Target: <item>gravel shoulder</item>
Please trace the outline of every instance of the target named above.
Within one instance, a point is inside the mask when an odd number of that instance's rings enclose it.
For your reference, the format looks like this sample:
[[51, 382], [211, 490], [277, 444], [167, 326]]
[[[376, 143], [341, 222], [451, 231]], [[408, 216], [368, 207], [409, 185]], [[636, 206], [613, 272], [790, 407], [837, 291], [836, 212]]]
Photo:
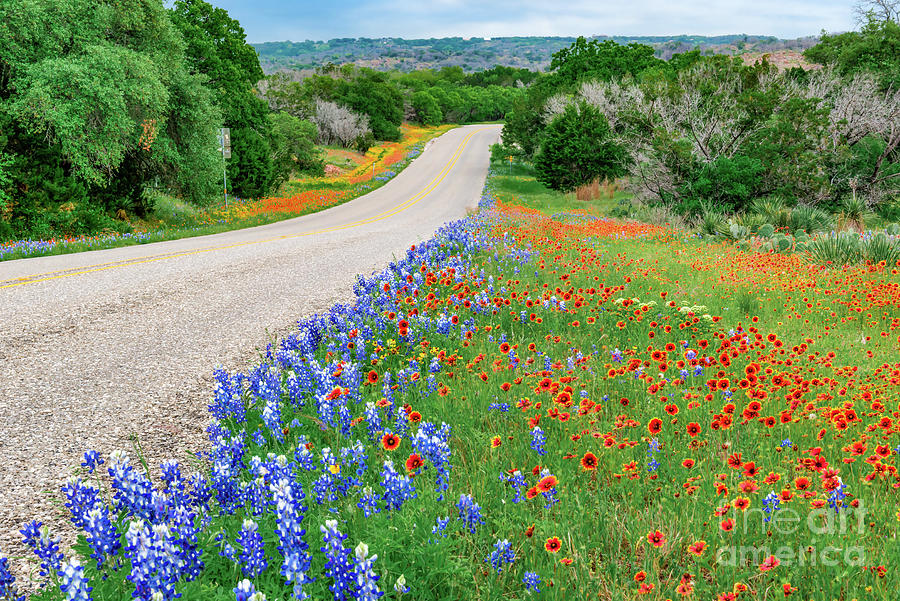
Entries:
[[118, 448], [130, 450], [136, 438], [152, 468], [167, 458], [183, 459], [205, 446], [206, 406], [213, 387], [212, 372], [219, 365], [231, 370], [247, 368], [269, 341], [293, 329], [296, 320], [351, 298], [356, 275], [375, 272], [415, 242], [427, 239], [443, 223], [462, 216], [478, 202], [487, 171], [489, 146], [499, 138], [499, 126], [472, 126], [452, 130], [438, 139], [397, 178], [370, 194], [320, 213], [256, 228], [155, 244], [0, 263], [0, 453], [5, 458], [0, 477], [0, 554], [8, 554], [19, 577], [31, 571], [17, 529], [28, 519], [39, 518], [70, 543], [72, 534], [56, 490], [80, 462], [83, 451], [93, 448], [105, 455]]

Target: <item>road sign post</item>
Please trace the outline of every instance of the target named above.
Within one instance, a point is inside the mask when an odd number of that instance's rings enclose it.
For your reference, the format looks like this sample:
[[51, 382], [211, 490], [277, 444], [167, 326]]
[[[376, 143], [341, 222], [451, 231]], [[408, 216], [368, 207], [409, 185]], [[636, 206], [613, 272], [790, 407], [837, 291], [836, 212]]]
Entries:
[[218, 135], [219, 144], [223, 159], [223, 189], [225, 206], [227, 207], [227, 168], [226, 159], [231, 158], [230, 128], [220, 128]]

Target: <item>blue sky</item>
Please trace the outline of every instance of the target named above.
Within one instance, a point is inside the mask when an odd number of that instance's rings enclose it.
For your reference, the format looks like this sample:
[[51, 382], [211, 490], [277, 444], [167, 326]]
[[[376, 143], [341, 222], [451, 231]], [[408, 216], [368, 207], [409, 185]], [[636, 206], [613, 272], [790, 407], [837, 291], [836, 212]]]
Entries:
[[852, 0], [741, 0], [727, 1], [679, 0], [417, 0], [211, 0], [241, 22], [250, 42], [324, 40], [340, 37], [393, 37], [416, 38], [462, 36], [486, 37], [520, 35], [661, 35], [684, 34], [712, 35], [740, 33], [770, 35], [786, 38], [853, 29]]

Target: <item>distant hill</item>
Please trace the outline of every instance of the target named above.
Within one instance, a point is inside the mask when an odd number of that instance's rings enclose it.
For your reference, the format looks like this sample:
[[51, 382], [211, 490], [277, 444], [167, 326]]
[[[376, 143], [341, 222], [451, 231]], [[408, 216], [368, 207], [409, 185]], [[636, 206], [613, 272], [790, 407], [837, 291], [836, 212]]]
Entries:
[[[268, 73], [283, 70], [308, 70], [330, 63], [338, 64], [351, 63], [376, 69], [408, 71], [458, 65], [468, 72], [481, 70], [499, 65], [542, 71], [548, 67], [553, 53], [573, 43], [576, 37], [524, 37], [468, 38], [454, 37], [423, 39], [381, 38], [344, 38], [321, 41], [292, 42], [288, 41], [253, 44], [259, 54], [262, 67]], [[759, 55], [784, 51], [798, 52], [817, 44], [818, 37], [812, 36], [790, 40], [767, 36], [751, 36], [739, 34], [720, 36], [595, 36], [591, 39], [606, 40], [610, 39], [622, 44], [635, 42], [653, 46], [660, 58], [667, 59], [673, 54], [700, 48], [705, 53], [745, 54], [752, 53]]]

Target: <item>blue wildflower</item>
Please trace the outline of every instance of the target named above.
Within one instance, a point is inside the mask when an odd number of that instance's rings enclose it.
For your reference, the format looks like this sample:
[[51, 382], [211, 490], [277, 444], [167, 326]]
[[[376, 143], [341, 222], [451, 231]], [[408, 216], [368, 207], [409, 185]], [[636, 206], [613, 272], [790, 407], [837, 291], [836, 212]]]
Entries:
[[515, 559], [515, 554], [509, 541], [505, 539], [501, 540], [498, 539], [494, 545], [494, 549], [486, 560], [484, 561], [491, 564], [492, 568], [499, 574], [501, 573], [504, 565], [513, 563]]
[[526, 571], [523, 578], [523, 582], [525, 585], [525, 590], [529, 592], [540, 593], [540, 591], [538, 587], [541, 581], [540, 576], [534, 572], [530, 571]]
[[258, 524], [252, 520], [246, 519], [243, 522], [242, 529], [236, 541], [241, 546], [242, 551], [239, 557], [242, 571], [245, 577], [254, 578], [264, 571], [268, 565], [265, 556], [264, 544], [261, 536], [258, 530]]

